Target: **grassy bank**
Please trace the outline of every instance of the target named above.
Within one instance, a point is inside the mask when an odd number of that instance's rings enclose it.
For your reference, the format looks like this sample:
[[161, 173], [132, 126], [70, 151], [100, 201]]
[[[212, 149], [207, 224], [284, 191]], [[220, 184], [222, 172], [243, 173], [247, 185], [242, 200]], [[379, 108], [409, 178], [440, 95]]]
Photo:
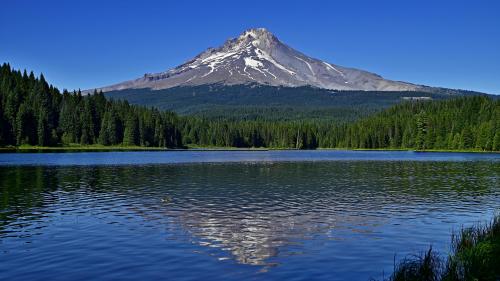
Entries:
[[205, 146], [187, 146], [184, 148], [173, 148], [153, 147], [137, 146], [115, 145], [106, 146], [97, 144], [91, 145], [86, 145], [72, 144], [74, 145], [54, 146], [33, 146], [29, 145], [15, 146], [0, 147], [0, 152], [52, 152], [50, 151], [61, 152], [69, 151], [67, 152], [90, 151], [100, 151], [104, 152], [109, 151], [176, 151], [191, 150], [214, 151], [267, 151], [267, 148], [249, 148], [227, 147]]
[[189, 144], [185, 146], [187, 150], [200, 150], [221, 151], [265, 151], [272, 150], [275, 148], [255, 147], [251, 147], [245, 148], [247, 147], [243, 147], [219, 146], [204, 146]]
[[452, 247], [451, 252], [446, 260], [439, 257], [439, 255], [431, 249], [419, 256], [408, 257], [399, 262], [395, 267], [394, 274], [387, 280], [394, 281], [412, 281], [416, 280], [427, 281], [464, 281], [468, 280], [489, 281], [493, 281], [500, 280], [500, 213], [488, 224], [484, 225], [477, 225], [473, 227], [464, 229], [460, 233], [452, 235]]
[[[298, 150], [294, 148], [278, 147], [267, 148], [263, 147], [252, 148], [254, 147], [245, 148], [239, 147], [200, 146], [198, 145], [188, 145], [183, 148], [176, 148], [152, 147], [138, 146], [116, 145], [111, 145], [107, 146], [98, 144], [89, 145], [71, 144], [70, 145], [52, 146], [35, 146], [29, 145], [0, 147], [0, 152], [48, 152], [52, 151], [56, 152], [73, 151], [71, 152], [84, 151], [165, 151], [193, 150], [216, 151], [257, 151], [280, 150]], [[465, 150], [419, 150], [390, 148], [368, 149], [336, 148], [319, 148], [315, 150], [341, 150], [364, 151], [404, 151], [427, 152], [451, 152], [484, 153], [500, 153], [497, 151], [487, 151], [471, 149]]]
[[476, 149], [428, 149], [420, 150], [410, 149], [390, 148], [383, 148], [379, 149], [353, 149], [351, 150], [360, 151], [403, 151], [424, 152], [444, 152], [463, 153], [500, 153], [500, 151], [492, 151]]
[[154, 147], [134, 146], [121, 146], [123, 145], [106, 146], [97, 144], [93, 145], [78, 145], [74, 145], [54, 146], [36, 146], [26, 145], [18, 146], [0, 147], [0, 151], [24, 152], [37, 151], [135, 151], [162, 150], [172, 150], [167, 148]]

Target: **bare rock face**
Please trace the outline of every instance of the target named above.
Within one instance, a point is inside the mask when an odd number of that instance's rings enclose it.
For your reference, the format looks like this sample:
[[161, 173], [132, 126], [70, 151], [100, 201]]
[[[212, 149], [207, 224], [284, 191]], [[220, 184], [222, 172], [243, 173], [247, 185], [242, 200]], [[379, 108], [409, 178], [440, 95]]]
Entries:
[[219, 48], [210, 48], [195, 57], [191, 60], [173, 69], [161, 73], [147, 74], [140, 78], [101, 88], [102, 92], [138, 88], [149, 88], [155, 90], [164, 89], [179, 86], [191, 86], [209, 84], [219, 84], [230, 85], [254, 83], [275, 86], [285, 86], [294, 87], [307, 85], [327, 89], [346, 90], [409, 91], [420, 90], [425, 87], [409, 83], [387, 80], [376, 74], [356, 69], [339, 66], [306, 56], [283, 43], [275, 36], [264, 28], [246, 30], [237, 38], [228, 40]]

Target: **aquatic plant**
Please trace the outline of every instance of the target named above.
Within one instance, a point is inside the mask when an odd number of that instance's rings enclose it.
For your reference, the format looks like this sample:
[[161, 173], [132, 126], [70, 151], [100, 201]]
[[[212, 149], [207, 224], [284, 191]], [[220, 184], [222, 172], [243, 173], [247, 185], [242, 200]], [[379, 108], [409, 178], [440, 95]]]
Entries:
[[442, 262], [440, 258], [435, 251], [434, 252], [431, 246], [428, 251], [419, 255], [415, 255], [405, 258], [396, 265], [395, 269], [393, 274], [389, 280], [394, 281], [398, 281], [402, 280], [409, 281], [435, 281], [440, 280], [441, 274]]
[[500, 280], [500, 215], [497, 215], [490, 224], [484, 225], [480, 225], [462, 230], [458, 235], [453, 235], [452, 240], [452, 254], [448, 259], [442, 280], [446, 281], [463, 280]]
[[393, 281], [435, 281], [439, 280], [444, 281], [467, 281], [471, 280], [486, 281], [495, 281], [500, 280], [500, 214], [497, 214], [489, 224], [479, 224], [472, 227], [462, 229], [458, 234], [452, 234], [452, 250], [445, 263], [431, 247], [424, 253], [407, 257], [395, 265], [394, 273], [386, 280]]

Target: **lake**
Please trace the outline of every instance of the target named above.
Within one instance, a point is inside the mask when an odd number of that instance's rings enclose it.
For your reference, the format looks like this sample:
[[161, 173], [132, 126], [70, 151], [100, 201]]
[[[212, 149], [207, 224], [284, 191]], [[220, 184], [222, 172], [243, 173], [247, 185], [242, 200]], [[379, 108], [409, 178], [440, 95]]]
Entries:
[[422, 252], [431, 246], [445, 255], [449, 249], [451, 231], [493, 218], [500, 209], [500, 154], [464, 153], [432, 153], [397, 151], [318, 151], [212, 151], [33, 153], [0, 153], [0, 280], [248, 280], [366, 280], [389, 275], [393, 268], [393, 262], [409, 254]]

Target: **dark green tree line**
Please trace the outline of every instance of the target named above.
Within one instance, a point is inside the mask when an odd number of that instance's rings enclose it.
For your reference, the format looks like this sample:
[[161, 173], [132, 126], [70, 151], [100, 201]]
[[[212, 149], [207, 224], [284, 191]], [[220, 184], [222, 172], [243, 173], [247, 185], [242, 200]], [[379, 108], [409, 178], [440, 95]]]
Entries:
[[28, 74], [13, 70], [8, 64], [3, 64], [0, 68], [0, 145], [8, 145], [17, 146], [26, 144], [30, 145], [49, 146], [73, 144], [134, 145], [165, 147], [182, 147], [181, 136], [177, 127], [178, 119], [175, 114], [137, 106], [133, 106], [124, 101], [111, 101], [106, 99], [102, 93], [96, 93], [89, 95], [83, 95], [79, 92], [70, 93], [66, 90], [61, 93], [58, 89], [48, 84], [42, 75], [37, 79], [33, 73]]
[[309, 149], [319, 148], [394, 149], [420, 149], [478, 150], [495, 151], [500, 150], [500, 101], [484, 96], [473, 96], [439, 101], [421, 101], [405, 102], [383, 111], [357, 121], [345, 124], [336, 124], [330, 121], [312, 120], [275, 122], [263, 121], [247, 121], [205, 120], [200, 118], [188, 117], [181, 119], [182, 134], [184, 143], [208, 146], [263, 147]]

